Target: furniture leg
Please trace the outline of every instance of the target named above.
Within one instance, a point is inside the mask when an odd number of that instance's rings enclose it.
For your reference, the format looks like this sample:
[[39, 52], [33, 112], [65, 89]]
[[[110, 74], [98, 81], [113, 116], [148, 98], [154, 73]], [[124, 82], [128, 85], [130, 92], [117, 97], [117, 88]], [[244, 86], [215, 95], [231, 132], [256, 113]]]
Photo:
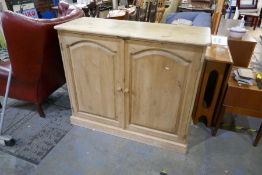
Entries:
[[251, 26], [250, 24], [251, 28], [254, 24], [254, 19], [256, 18], [251, 16]]
[[225, 111], [225, 107], [222, 105], [221, 104], [221, 109], [220, 107], [218, 118], [215, 124], [215, 127], [212, 131], [212, 136], [216, 136], [218, 130], [221, 123], [222, 122]]
[[40, 117], [45, 118], [45, 113], [44, 112], [41, 104], [36, 104], [37, 110], [39, 114]]
[[254, 22], [253, 23], [254, 27], [253, 25], [253, 30], [255, 30], [257, 26], [258, 21], [258, 17], [253, 17]]
[[253, 146], [257, 146], [258, 143], [262, 136], [262, 123], [261, 121], [260, 130], [259, 128], [258, 133], [256, 137], [254, 143], [253, 141]]

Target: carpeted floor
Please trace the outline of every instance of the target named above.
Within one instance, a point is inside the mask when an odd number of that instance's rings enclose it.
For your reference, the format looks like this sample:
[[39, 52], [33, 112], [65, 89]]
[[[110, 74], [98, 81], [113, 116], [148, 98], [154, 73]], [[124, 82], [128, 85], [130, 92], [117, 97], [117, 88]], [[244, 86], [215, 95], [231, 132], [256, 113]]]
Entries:
[[4, 134], [11, 135], [16, 141], [16, 145], [12, 147], [8, 147], [0, 146], [0, 150], [33, 163], [38, 164], [61, 139], [69, 132], [72, 127], [70, 123], [69, 118], [71, 114], [70, 104], [66, 87], [62, 87], [50, 96], [43, 106], [47, 118], [40, 118], [36, 110], [35, 106], [29, 103], [10, 99], [8, 103], [6, 114], [4, 120], [4, 129], [3, 127]]

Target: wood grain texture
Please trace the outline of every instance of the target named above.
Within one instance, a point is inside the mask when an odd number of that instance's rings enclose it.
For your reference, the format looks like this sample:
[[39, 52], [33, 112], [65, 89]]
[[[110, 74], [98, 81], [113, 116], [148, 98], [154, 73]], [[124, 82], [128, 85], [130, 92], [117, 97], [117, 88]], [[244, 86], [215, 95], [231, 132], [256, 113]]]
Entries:
[[148, 49], [131, 55], [131, 83], [132, 98], [131, 105], [131, 123], [168, 132], [175, 132], [176, 116], [179, 116], [180, 110], [179, 112], [181, 101], [183, 100], [181, 96], [185, 87], [186, 80], [184, 77], [189, 68], [189, 62], [186, 61], [171, 53], [165, 52], [159, 49]]
[[211, 45], [207, 47], [205, 55], [205, 59], [208, 61], [217, 62], [228, 63], [233, 64], [233, 62], [231, 54], [228, 47], [224, 46], [215, 45]]
[[107, 133], [124, 138], [132, 140], [151, 145], [163, 148], [174, 150], [178, 152], [185, 153], [187, 152], [187, 144], [185, 143], [180, 143], [180, 140], [172, 141], [158, 137], [154, 137], [149, 135], [143, 134], [136, 132], [128, 130], [123, 130], [113, 126], [104, 124], [99, 122], [95, 122], [91, 120], [85, 119], [84, 118], [72, 115], [71, 118], [71, 123], [79, 126], [91, 128], [102, 132]]
[[185, 26], [171, 25], [164, 24], [158, 23], [148, 23], [132, 21], [95, 18], [84, 17], [59, 25], [55, 26], [55, 29], [63, 31], [69, 31], [73, 33], [78, 32], [78, 33], [93, 34], [114, 37], [138, 39], [141, 40], [151, 40], [151, 41], [176, 43], [198, 45], [205, 46], [209, 44], [211, 39], [210, 36], [210, 29], [206, 27]]
[[[165, 134], [171, 133], [176, 135], [184, 129], [188, 130], [186, 125], [179, 130], [180, 123], [189, 120], [188, 108], [187, 108], [182, 105], [191, 106], [192, 99], [186, 99], [188, 93], [194, 90], [197, 86], [195, 82], [199, 75], [201, 67], [200, 61], [203, 59], [203, 48], [182, 45], [173, 45], [165, 44], [159, 45], [159, 43], [128, 41], [126, 45], [126, 62], [125, 67], [129, 68], [125, 70], [126, 87], [129, 87], [130, 93], [126, 95], [126, 117], [126, 124], [129, 130], [145, 133], [154, 136], [169, 137]], [[185, 142], [187, 137], [178, 136], [181, 142]], [[161, 134], [157, 131], [162, 131], [162, 134]]]
[[247, 67], [248, 67], [251, 59], [256, 45], [256, 41], [248, 40], [238, 40], [229, 38], [228, 40], [228, 44], [232, 57], [234, 64], [234, 66]]
[[[216, 117], [216, 111], [224, 94], [224, 90], [227, 85], [228, 78], [230, 74], [231, 67], [233, 63], [228, 47], [216, 45], [212, 45], [207, 47], [205, 58], [206, 58], [202, 74], [201, 73], [201, 78], [198, 91], [193, 114], [192, 116], [195, 124], [198, 122], [201, 117], [205, 117], [207, 121], [207, 127], [211, 127]], [[215, 76], [209, 80], [210, 73], [216, 73], [217, 77], [215, 83], [214, 81]], [[205, 99], [205, 95], [206, 91], [212, 91], [213, 89], [213, 93], [208, 94], [208, 99]], [[208, 87], [208, 86], [212, 86], [212, 90]], [[208, 81], [213, 82], [213, 83], [209, 84]], [[207, 103], [206, 101], [211, 100]]]
[[[174, 37], [164, 42], [163, 38], [157, 41], [157, 38], [150, 38], [136, 39], [144, 30], [148, 29], [148, 24], [140, 24], [136, 27], [141, 27], [141, 31], [133, 31], [132, 36], [135, 38], [130, 38], [122, 37], [122, 31], [115, 32], [111, 35], [107, 32], [112, 26], [119, 25], [127, 26], [126, 22], [122, 23], [109, 21], [110, 26], [105, 25], [105, 32], [100, 34], [100, 29], [96, 27], [100, 26], [101, 20], [98, 20], [98, 24], [89, 24], [94, 19], [81, 21], [87, 24], [74, 23], [69, 22], [71, 27], [66, 26], [59, 27], [59, 37], [70, 97], [73, 109], [73, 113], [71, 119], [72, 123], [82, 126], [98, 129], [102, 131], [123, 137], [167, 148], [171, 148], [185, 152], [187, 145], [188, 128], [192, 111], [199, 78], [204, 58], [206, 46], [202, 43], [186, 44], [176, 43]], [[150, 28], [149, 33], [156, 33], [157, 29]], [[206, 30], [199, 30], [197, 28], [195, 32], [206, 33]], [[81, 30], [72, 31], [76, 26], [80, 26]], [[166, 30], [165, 26], [159, 25], [160, 30]], [[194, 32], [190, 34], [194, 38]], [[87, 26], [87, 30], [82, 27]], [[96, 32], [92, 31], [97, 28]], [[173, 42], [171, 45], [169, 41]]]
[[118, 39], [110, 39], [110, 41], [96, 37], [89, 37], [88, 39], [81, 35], [73, 34], [66, 35], [64, 38], [62, 33], [60, 38], [63, 42], [62, 46], [64, 46], [65, 53], [63, 59], [65, 66], [69, 71], [66, 72], [68, 86], [72, 86], [69, 91], [74, 113], [85, 113], [88, 115], [81, 116], [98, 121], [110, 122], [106, 119], [111, 119], [112, 125], [116, 125], [115, 120], [117, 124], [120, 128], [123, 120], [124, 109], [123, 108], [124, 102], [123, 95], [119, 89], [119, 88], [123, 87], [123, 72], [123, 68], [121, 67], [123, 60], [121, 49], [122, 41]]

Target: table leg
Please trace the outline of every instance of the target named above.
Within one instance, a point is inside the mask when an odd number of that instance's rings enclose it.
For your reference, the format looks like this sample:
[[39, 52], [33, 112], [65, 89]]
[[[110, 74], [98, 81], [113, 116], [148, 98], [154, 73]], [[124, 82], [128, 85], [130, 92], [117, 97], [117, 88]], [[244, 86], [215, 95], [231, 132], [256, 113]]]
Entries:
[[223, 119], [223, 117], [225, 112], [225, 108], [222, 104], [221, 106], [221, 110], [220, 108], [218, 118], [215, 124], [215, 128], [213, 128], [212, 132], [212, 136], [216, 136], [218, 130]]
[[252, 23], [253, 27], [253, 30], [255, 30], [257, 26], [258, 21], [258, 17], [253, 17]]
[[262, 124], [261, 122], [260, 129], [259, 128], [258, 133], [253, 144], [253, 146], [257, 146], [258, 143], [262, 136]]

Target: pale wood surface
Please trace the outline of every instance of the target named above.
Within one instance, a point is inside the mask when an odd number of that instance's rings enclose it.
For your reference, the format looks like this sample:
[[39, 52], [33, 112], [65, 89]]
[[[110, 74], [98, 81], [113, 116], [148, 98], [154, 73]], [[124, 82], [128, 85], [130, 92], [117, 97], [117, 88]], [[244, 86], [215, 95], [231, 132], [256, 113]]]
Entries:
[[[88, 19], [85, 23], [77, 24], [73, 27], [70, 21], [71, 30], [66, 30], [62, 27], [57, 27], [58, 31], [71, 104], [73, 109], [72, 119], [73, 123], [83, 126], [94, 128], [113, 134], [143, 142], [165, 147], [182, 150], [186, 149], [188, 133], [188, 128], [203, 61], [206, 47], [198, 43], [193, 44], [195, 32], [187, 33], [193, 38], [190, 44], [170, 43], [169, 41], [175, 42], [181, 36], [175, 35], [168, 41], [163, 42], [163, 40], [157, 41], [157, 36], [153, 39], [151, 38], [138, 40], [138, 36], [142, 35], [141, 31], [147, 36], [148, 23], [139, 23], [141, 30], [138, 31], [134, 30], [132, 34], [133, 38], [116, 37], [117, 28], [110, 37], [108, 31], [113, 28], [108, 24], [104, 26], [105, 34], [101, 33], [99, 25], [92, 25]], [[156, 28], [150, 28], [149, 33], [159, 33], [167, 25], [161, 25]], [[110, 23], [121, 27], [121, 23], [117, 21], [111, 21]], [[83, 29], [74, 31], [72, 30], [79, 27]], [[210, 32], [207, 33], [206, 38], [210, 38]], [[84, 26], [89, 29], [83, 30]]]
[[113, 126], [108, 125], [98, 122], [96, 122], [86, 119], [76, 116], [71, 116], [71, 123], [79, 126], [91, 128], [102, 132], [107, 133], [124, 138], [132, 140], [151, 145], [178, 151], [178, 152], [185, 153], [187, 152], [187, 144], [180, 143], [179, 141], [172, 141], [158, 137], [154, 137], [149, 135], [143, 134], [136, 132], [128, 130], [124, 130]]
[[141, 39], [167, 42], [188, 44], [199, 45], [205, 46], [210, 43], [210, 29], [206, 27], [183, 26], [155, 23], [148, 23], [132, 21], [118, 20], [109, 19], [93, 18], [84, 17], [59, 25], [55, 26], [55, 29], [69, 31], [74, 32], [89, 33], [93, 34], [102, 35], [112, 36], [126, 38]]
[[124, 111], [123, 107], [124, 101], [124, 97], [120, 88], [123, 87], [123, 52], [122, 54], [123, 46], [123, 41], [119, 39], [114, 39], [110, 38], [110, 40], [93, 36], [86, 37], [85, 35], [73, 34], [67, 34], [64, 38], [64, 34], [60, 33], [59, 38], [62, 43], [61, 47], [64, 52], [62, 52], [64, 66], [67, 71], [65, 71], [66, 75], [70, 99], [73, 109], [73, 113], [77, 113], [83, 117], [93, 120], [119, 126], [122, 124]]
[[190, 71], [196, 79], [197, 75], [199, 65], [192, 69], [191, 65], [201, 60], [202, 52], [201, 48], [195, 48], [177, 45], [165, 49], [164, 45], [159, 45], [150, 43], [132, 42], [128, 42], [127, 49], [127, 57], [130, 63], [125, 67], [130, 67], [126, 71], [131, 73], [130, 75], [127, 73], [126, 79], [129, 84], [128, 86], [131, 91], [131, 95], [129, 98], [129, 108], [130, 110], [128, 123], [133, 124], [133, 128], [135, 125], [162, 131], [177, 134], [178, 126], [184, 115], [183, 107], [184, 95], [187, 94], [186, 87], [194, 81], [188, 81], [186, 74], [187, 75]]
[[233, 64], [233, 61], [229, 50], [227, 46], [213, 45], [209, 45], [211, 46], [208, 46], [206, 50], [205, 59], [209, 61], [220, 62], [230, 63]]

